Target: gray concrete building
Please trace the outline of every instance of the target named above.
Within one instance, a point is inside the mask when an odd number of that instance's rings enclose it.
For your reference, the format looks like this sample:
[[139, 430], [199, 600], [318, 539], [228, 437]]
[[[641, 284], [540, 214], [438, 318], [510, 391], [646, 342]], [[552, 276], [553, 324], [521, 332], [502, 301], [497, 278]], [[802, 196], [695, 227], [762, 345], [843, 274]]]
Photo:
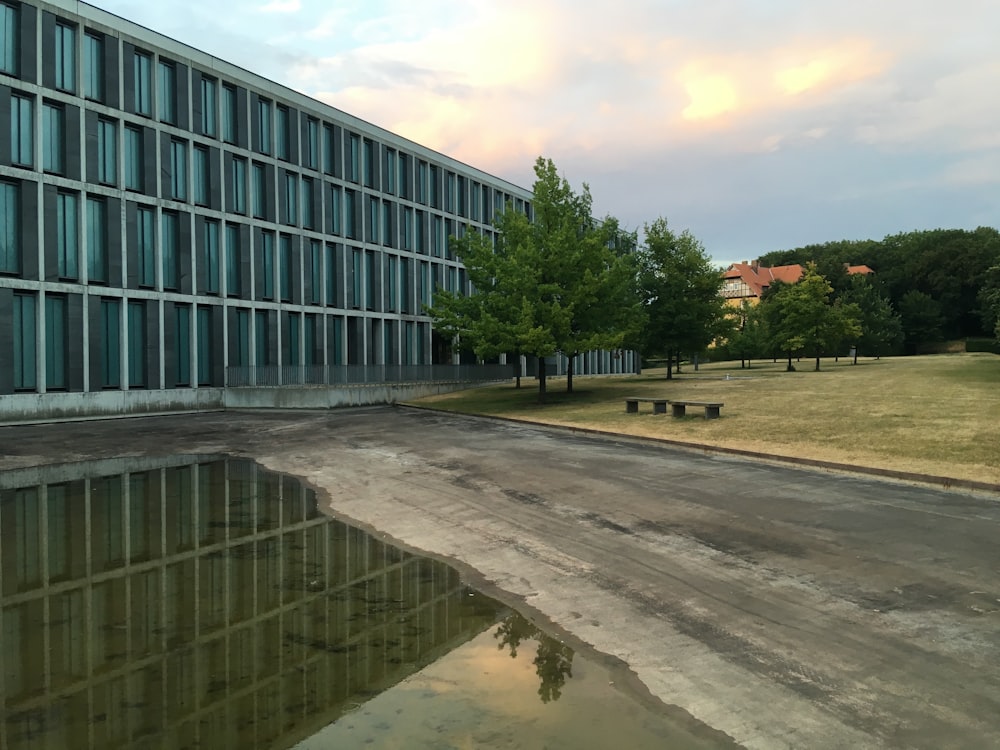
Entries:
[[[370, 365], [408, 366], [455, 363], [454, 356], [422, 310], [438, 288], [469, 291], [465, 270], [449, 248], [449, 239], [472, 228], [489, 234], [497, 210], [532, 211], [530, 192], [214, 57], [83, 3], [0, 1], [0, 420], [84, 416], [207, 408], [223, 404], [233, 368], [277, 368], [304, 368]], [[577, 373], [632, 371], [633, 354], [593, 353], [580, 357]]]

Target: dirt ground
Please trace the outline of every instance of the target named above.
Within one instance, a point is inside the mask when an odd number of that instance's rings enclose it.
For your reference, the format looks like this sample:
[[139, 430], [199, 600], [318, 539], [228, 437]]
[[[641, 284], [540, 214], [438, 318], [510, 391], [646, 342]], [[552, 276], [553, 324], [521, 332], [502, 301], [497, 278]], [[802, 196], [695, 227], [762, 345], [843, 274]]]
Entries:
[[387, 407], [326, 412], [239, 412], [0, 428], [0, 470], [123, 455], [221, 454], [252, 457], [269, 468], [303, 477], [325, 493], [332, 511], [413, 548], [453, 561], [487, 592], [548, 619], [571, 639], [626, 662], [650, 694], [750, 748], [981, 748], [1000, 744], [1000, 496], [938, 489], [674, 448], [626, 438], [621, 439], [402, 408]]

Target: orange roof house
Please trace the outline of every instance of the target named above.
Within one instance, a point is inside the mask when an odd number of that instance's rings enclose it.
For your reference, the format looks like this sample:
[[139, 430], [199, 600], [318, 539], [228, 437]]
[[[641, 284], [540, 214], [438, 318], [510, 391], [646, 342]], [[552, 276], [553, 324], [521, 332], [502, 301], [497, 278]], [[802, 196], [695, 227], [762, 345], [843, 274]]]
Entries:
[[[755, 305], [769, 286], [775, 281], [787, 283], [796, 283], [802, 276], [805, 269], [799, 264], [770, 267], [761, 266], [757, 261], [745, 262], [732, 264], [724, 272], [721, 293], [729, 305], [738, 306], [745, 298]], [[865, 265], [846, 265], [847, 274], [861, 274], [868, 275], [874, 273], [872, 269]]]

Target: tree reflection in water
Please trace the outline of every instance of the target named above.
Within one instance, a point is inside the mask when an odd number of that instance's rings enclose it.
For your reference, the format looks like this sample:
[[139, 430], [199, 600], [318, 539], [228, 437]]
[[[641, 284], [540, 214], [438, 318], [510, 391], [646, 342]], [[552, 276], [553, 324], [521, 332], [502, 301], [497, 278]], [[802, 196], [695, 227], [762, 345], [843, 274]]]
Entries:
[[493, 638], [499, 640], [498, 651], [509, 646], [511, 658], [516, 658], [518, 648], [525, 639], [537, 640], [538, 645], [533, 662], [541, 682], [538, 693], [543, 703], [559, 699], [567, 677], [572, 677], [573, 650], [540, 630], [526, 619], [515, 612], [507, 616], [498, 626]]

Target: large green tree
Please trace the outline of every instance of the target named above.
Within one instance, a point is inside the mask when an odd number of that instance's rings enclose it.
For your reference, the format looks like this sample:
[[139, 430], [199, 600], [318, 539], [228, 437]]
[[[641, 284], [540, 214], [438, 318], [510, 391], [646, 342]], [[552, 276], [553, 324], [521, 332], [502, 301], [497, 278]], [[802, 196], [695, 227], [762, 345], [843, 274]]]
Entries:
[[981, 312], [985, 328], [992, 331], [998, 340], [1000, 337], [1000, 265], [990, 267], [986, 273], [983, 286], [979, 294], [979, 299], [981, 306]]
[[665, 355], [667, 360], [666, 378], [672, 378], [672, 364], [681, 354], [701, 351], [722, 333], [726, 325], [726, 305], [719, 292], [723, 277], [707, 254], [702, 244], [687, 230], [678, 234], [670, 229], [666, 219], [659, 218], [645, 226], [645, 243], [638, 253], [639, 287], [646, 314], [641, 349], [645, 355]]
[[[560, 175], [551, 160], [537, 159], [532, 219], [508, 206], [495, 220], [496, 233], [490, 236], [472, 231], [453, 241], [454, 252], [466, 267], [474, 292], [469, 296], [437, 289], [433, 306], [427, 309], [440, 333], [457, 339], [461, 347], [474, 351], [478, 357], [492, 357], [504, 353], [538, 358], [539, 400], [544, 402], [546, 391], [545, 358], [561, 352], [569, 356], [592, 349], [620, 347], [636, 323], [637, 299], [628, 286], [633, 276], [627, 255], [614, 250], [619, 225], [613, 219], [593, 220], [591, 196], [586, 186], [577, 194]], [[566, 386], [572, 390], [571, 377]]]
[[859, 318], [860, 334], [856, 340], [855, 361], [859, 352], [864, 355], [878, 357], [896, 351], [903, 341], [902, 321], [887, 298], [869, 277], [859, 275], [852, 278], [850, 286], [840, 299], [856, 305], [860, 314]]
[[810, 264], [799, 281], [793, 284], [774, 283], [761, 302], [774, 348], [785, 353], [788, 358], [788, 370], [794, 370], [791, 361], [793, 353], [802, 352], [815, 358], [815, 369], [819, 371], [821, 355], [835, 352], [849, 340], [856, 340], [862, 331], [859, 324], [860, 311], [855, 303], [843, 303], [832, 299], [833, 288], [817, 270], [814, 264]]

